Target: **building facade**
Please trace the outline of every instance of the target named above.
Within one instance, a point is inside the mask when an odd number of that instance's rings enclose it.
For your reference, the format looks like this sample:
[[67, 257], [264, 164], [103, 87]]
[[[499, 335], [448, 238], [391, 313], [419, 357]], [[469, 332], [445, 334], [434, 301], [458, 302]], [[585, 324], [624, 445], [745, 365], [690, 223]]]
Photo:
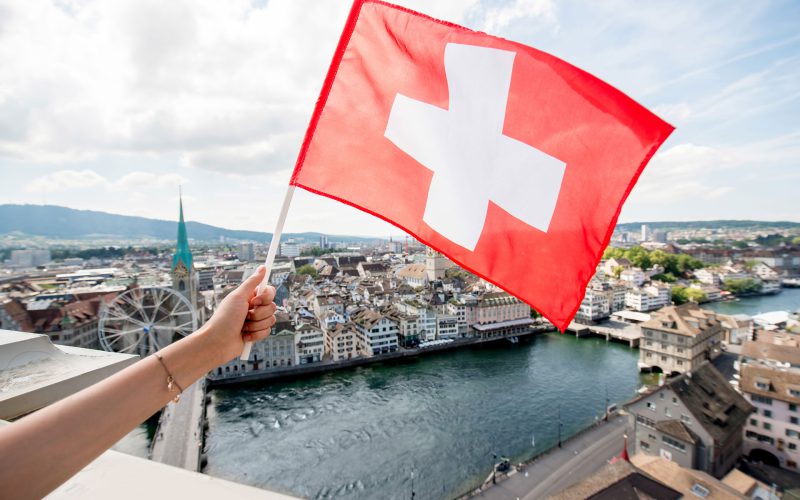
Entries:
[[643, 370], [659, 370], [665, 373], [682, 373], [693, 369], [707, 360], [713, 359], [720, 354], [723, 335], [723, 328], [713, 312], [701, 309], [697, 304], [688, 303], [683, 305], [667, 307], [654, 313], [649, 321], [640, 323], [643, 337], [640, 346], [639, 368]]
[[626, 405], [634, 432], [635, 452], [659, 456], [675, 462], [682, 467], [701, 470], [721, 479], [739, 461], [743, 448], [743, 429], [753, 408], [708, 361], [691, 371], [669, 380], [666, 384]]

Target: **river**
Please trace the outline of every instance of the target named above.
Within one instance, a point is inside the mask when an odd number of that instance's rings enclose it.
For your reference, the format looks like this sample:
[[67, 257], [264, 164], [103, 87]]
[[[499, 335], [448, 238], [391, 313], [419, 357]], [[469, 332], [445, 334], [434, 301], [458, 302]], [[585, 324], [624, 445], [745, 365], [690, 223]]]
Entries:
[[781, 293], [774, 295], [758, 296], [741, 298], [734, 301], [703, 304], [702, 307], [724, 314], [740, 314], [755, 315], [772, 311], [788, 311], [790, 312], [800, 310], [800, 288], [783, 288]]

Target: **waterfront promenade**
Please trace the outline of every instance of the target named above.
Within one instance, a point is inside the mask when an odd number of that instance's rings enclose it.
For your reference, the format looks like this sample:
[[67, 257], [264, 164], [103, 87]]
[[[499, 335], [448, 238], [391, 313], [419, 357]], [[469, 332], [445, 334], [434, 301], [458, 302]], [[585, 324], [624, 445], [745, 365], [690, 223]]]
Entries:
[[201, 471], [201, 456], [203, 445], [203, 429], [205, 421], [205, 380], [201, 379], [185, 389], [178, 403], [171, 402], [163, 409], [151, 449], [151, 460], [193, 471]]
[[468, 497], [497, 500], [531, 500], [545, 498], [558, 492], [574, 484], [596, 472], [614, 457], [620, 455], [628, 422], [628, 415], [616, 415], [607, 422], [602, 422], [575, 436], [563, 443], [561, 448], [554, 447], [521, 467], [517, 471], [493, 485], [488, 481], [484, 489], [462, 498]]

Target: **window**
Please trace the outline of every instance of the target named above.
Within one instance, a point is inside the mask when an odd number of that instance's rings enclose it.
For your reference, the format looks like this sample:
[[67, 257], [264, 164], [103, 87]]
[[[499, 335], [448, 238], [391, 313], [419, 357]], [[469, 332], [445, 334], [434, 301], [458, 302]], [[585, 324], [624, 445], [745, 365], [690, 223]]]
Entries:
[[789, 389], [788, 391], [791, 397], [800, 397], [800, 390], [794, 389]]
[[684, 444], [681, 442], [668, 436], [662, 436], [662, 441], [668, 445], [684, 452], [686, 448]]
[[786, 429], [785, 433], [787, 437], [798, 439], [796, 438], [800, 438], [800, 433], [797, 432], [799, 431], [788, 429]]
[[695, 495], [701, 498], [705, 498], [710, 494], [710, 490], [707, 488], [699, 484], [694, 484], [691, 489], [691, 492]]
[[662, 391], [660, 394], [660, 399], [662, 399], [662, 401], [665, 397], [665, 395]]
[[679, 404], [678, 403], [677, 397], [673, 397], [672, 400], [673, 404], [675, 405]]
[[682, 422], [688, 425], [691, 425], [691, 420], [689, 416], [685, 414], [681, 414], [680, 418], [681, 422]]
[[764, 422], [763, 424], [763, 428], [766, 430], [771, 430], [772, 428], [771, 424], [767, 422]]
[[789, 410], [792, 411], [797, 411], [797, 405], [795, 404], [791, 404], [790, 402], [789, 406]]
[[750, 425], [754, 426], [758, 426], [758, 421], [756, 419], [752, 419], [752, 417], [749, 421]]
[[647, 408], [651, 410], [652, 411], [656, 411], [657, 408], [655, 403], [651, 402], [647, 402]]
[[772, 403], [772, 398], [762, 396], [758, 395], [752, 395], [751, 398], [752, 401], [758, 403], [767, 405], [771, 405]]
[[671, 417], [671, 413], [669, 407], [665, 407], [665, 414], [667, 417]]
[[800, 422], [798, 419], [798, 417], [792, 416], [790, 418], [790, 423], [796, 425], [800, 424]]
[[794, 443], [789, 443], [788, 445], [788, 449], [791, 450], [795, 450], [797, 449], [797, 445]]
[[772, 413], [771, 410], [767, 410], [765, 409], [761, 411], [765, 417], [770, 418], [772, 417]]
[[650, 444], [648, 442], [644, 441], [640, 441], [640, 448], [644, 449], [648, 449], [650, 448]]
[[770, 389], [770, 384], [767, 382], [760, 381], [756, 381], [756, 387], [760, 390], [769, 391]]

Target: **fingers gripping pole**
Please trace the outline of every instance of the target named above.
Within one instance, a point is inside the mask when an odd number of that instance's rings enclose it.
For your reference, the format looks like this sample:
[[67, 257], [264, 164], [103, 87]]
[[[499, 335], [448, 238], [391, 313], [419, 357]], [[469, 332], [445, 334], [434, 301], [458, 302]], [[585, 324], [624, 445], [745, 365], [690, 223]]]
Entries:
[[[283, 203], [269, 247], [267, 257], [265, 263], [266, 273], [264, 278], [256, 291], [259, 296], [269, 284], [271, 270], [280, 242], [282, 232], [292, 198], [295, 186], [289, 184]], [[252, 346], [252, 342], [245, 342], [240, 358], [246, 361], [249, 357]]]

